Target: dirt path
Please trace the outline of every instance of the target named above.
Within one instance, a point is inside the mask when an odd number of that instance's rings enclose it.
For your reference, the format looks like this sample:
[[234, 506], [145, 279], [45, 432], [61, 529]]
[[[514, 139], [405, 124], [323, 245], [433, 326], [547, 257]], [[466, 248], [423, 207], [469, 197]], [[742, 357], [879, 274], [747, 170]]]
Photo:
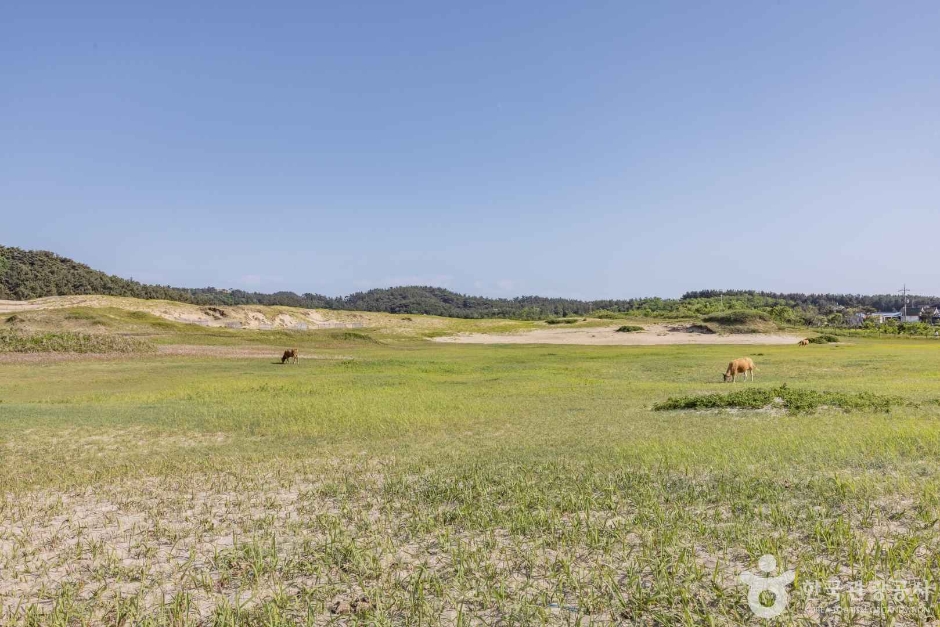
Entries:
[[796, 344], [801, 337], [785, 334], [712, 334], [696, 332], [687, 325], [673, 325], [655, 324], [645, 326], [643, 332], [621, 333], [615, 330], [621, 325], [576, 329], [566, 329], [550, 328], [524, 332], [501, 334], [482, 334], [470, 333], [434, 338], [435, 342], [454, 343], [497, 344], [561, 344], [584, 345], [657, 345], [702, 344], [714, 345], [727, 344], [756, 345], [785, 344]]

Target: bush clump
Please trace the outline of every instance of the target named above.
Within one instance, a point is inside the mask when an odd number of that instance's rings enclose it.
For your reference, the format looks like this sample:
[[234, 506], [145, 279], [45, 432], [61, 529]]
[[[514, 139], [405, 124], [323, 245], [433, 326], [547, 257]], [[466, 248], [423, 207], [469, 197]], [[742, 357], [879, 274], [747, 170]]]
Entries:
[[579, 321], [577, 318], [552, 318], [547, 320], [546, 318], [545, 323], [550, 325], [567, 324], [573, 324]]
[[751, 324], [772, 321], [771, 317], [765, 312], [754, 310], [736, 310], [734, 311], [720, 312], [707, 315], [703, 317], [703, 321], [728, 326]]
[[0, 352], [27, 353], [59, 352], [66, 353], [139, 353], [152, 352], [156, 349], [153, 344], [143, 339], [115, 335], [93, 334], [73, 332], [25, 333], [11, 330], [0, 330]]
[[761, 333], [776, 330], [776, 325], [770, 315], [762, 311], [750, 310], [732, 310], [734, 311], [718, 312], [707, 315], [702, 318], [703, 324], [713, 332], [740, 333]]
[[652, 407], [656, 411], [689, 409], [696, 410], [737, 408], [742, 409], [760, 409], [770, 407], [779, 407], [795, 414], [806, 414], [813, 413], [821, 407], [836, 407], [848, 411], [857, 411], [861, 410], [887, 412], [894, 406], [913, 405], [899, 397], [874, 394], [870, 392], [849, 393], [796, 389], [790, 388], [785, 384], [774, 388], [760, 388], [752, 387], [724, 394], [715, 393], [711, 394], [673, 397]]
[[602, 319], [620, 319], [625, 318], [630, 316], [630, 313], [616, 312], [603, 309], [594, 310], [590, 315], [595, 318]]
[[835, 343], [840, 341], [837, 336], [826, 334], [828, 335], [821, 335], [816, 337], [808, 338], [809, 343], [814, 344], [820, 344]]
[[618, 332], [626, 333], [633, 332], [639, 332], [644, 331], [644, 327], [640, 326], [630, 325], [624, 325], [615, 330]]

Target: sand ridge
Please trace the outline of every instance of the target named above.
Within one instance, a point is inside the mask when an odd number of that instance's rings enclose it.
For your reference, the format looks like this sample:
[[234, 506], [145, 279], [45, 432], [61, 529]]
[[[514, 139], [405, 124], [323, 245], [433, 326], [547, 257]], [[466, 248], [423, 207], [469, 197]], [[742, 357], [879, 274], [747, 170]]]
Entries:
[[327, 317], [323, 311], [290, 307], [276, 307], [241, 305], [227, 306], [200, 305], [160, 300], [145, 300], [126, 297], [87, 295], [46, 297], [27, 301], [0, 300], [0, 314], [14, 314], [23, 312], [49, 310], [79, 307], [113, 307], [130, 311], [144, 312], [170, 321], [209, 327], [223, 327], [239, 329], [284, 329], [301, 330], [331, 328], [362, 328], [362, 323], [356, 320], [339, 320], [337, 316]]

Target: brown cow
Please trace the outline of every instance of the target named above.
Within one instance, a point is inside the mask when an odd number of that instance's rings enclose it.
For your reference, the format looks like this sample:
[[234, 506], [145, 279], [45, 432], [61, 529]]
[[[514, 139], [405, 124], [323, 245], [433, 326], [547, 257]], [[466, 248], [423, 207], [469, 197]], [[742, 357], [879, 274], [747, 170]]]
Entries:
[[803, 339], [798, 342], [799, 347], [800, 346], [807, 346], [810, 344], [809, 339]]
[[289, 361], [295, 363], [299, 363], [299, 356], [298, 349], [292, 348], [284, 351], [281, 363], [283, 364]]
[[723, 376], [725, 381], [730, 381], [735, 382], [737, 374], [744, 373], [744, 380], [747, 381], [748, 372], [749, 373], [753, 382], [755, 367], [753, 361], [749, 358], [737, 358], [728, 364], [729, 365]]

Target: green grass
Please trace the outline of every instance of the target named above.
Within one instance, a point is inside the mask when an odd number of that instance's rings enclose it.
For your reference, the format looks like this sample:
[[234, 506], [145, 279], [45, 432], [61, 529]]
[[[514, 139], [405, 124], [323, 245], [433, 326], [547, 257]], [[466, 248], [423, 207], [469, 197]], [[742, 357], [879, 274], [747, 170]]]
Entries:
[[889, 412], [893, 407], [917, 404], [909, 403], [900, 397], [874, 394], [869, 392], [848, 393], [791, 388], [785, 383], [779, 386], [770, 388], [750, 387], [724, 394], [717, 393], [675, 397], [654, 405], [653, 409], [658, 411], [673, 410], [701, 410], [725, 408], [748, 409], [780, 408], [795, 413], [813, 413], [822, 407], [856, 411]]
[[634, 332], [640, 332], [644, 330], [644, 327], [640, 326], [632, 325], [623, 325], [616, 329], [616, 332], [621, 332], [625, 333]]
[[[760, 382], [735, 394], [788, 396], [794, 404], [812, 400], [816, 411], [762, 412], [759, 398], [733, 412], [655, 411], [650, 406], [676, 397], [727, 396], [720, 372], [744, 347], [714, 346], [618, 347], [453, 345], [398, 339], [368, 330], [291, 334], [201, 329], [163, 338], [225, 348], [301, 345], [301, 363], [281, 366], [272, 358], [150, 356], [80, 361], [0, 362], [0, 602], [0, 624], [289, 625], [350, 621], [365, 624], [588, 624], [606, 622], [653, 625], [754, 624], [737, 576], [767, 552], [804, 581], [940, 580], [940, 408], [934, 402], [940, 382], [940, 352], [931, 341], [866, 341], [802, 349], [796, 346], [754, 346]], [[940, 614], [936, 599], [872, 604], [794, 589], [784, 624], [817, 624], [822, 610], [840, 624], [928, 624]], [[364, 598], [369, 607], [358, 614], [331, 614], [331, 610]], [[898, 399], [885, 414], [883, 398]]]
[[153, 344], [141, 339], [116, 335], [92, 334], [66, 331], [60, 332], [31, 333], [0, 329], [0, 353], [8, 352], [15, 353], [42, 353], [46, 352], [63, 353], [145, 353], [154, 351]]

